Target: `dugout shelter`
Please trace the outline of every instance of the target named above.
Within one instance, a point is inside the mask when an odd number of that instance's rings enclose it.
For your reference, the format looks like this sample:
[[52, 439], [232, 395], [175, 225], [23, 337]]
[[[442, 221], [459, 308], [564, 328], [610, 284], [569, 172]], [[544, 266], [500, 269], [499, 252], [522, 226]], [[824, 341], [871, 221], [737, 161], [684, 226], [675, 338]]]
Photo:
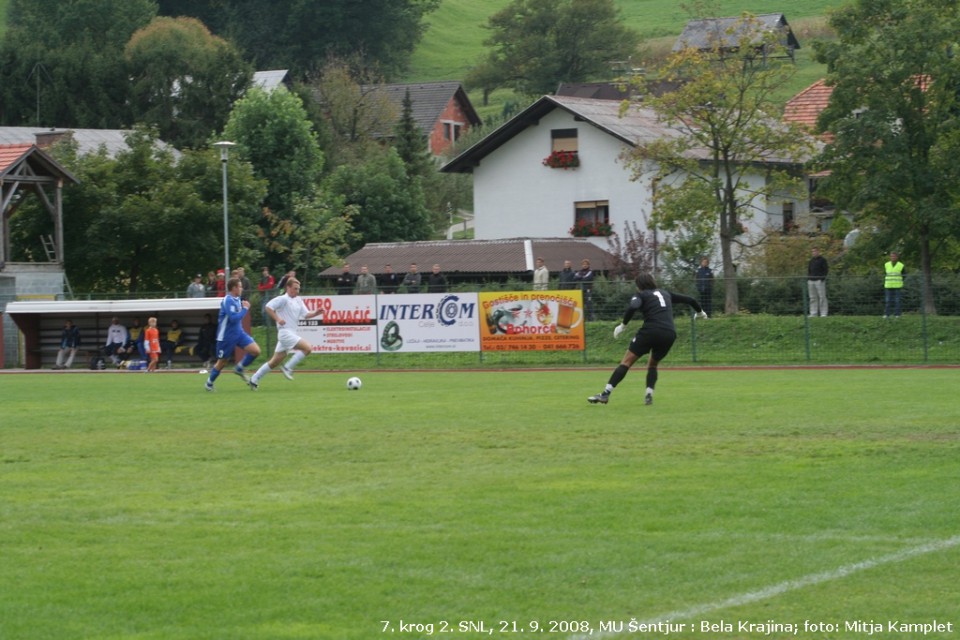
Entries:
[[[53, 366], [55, 361], [64, 324], [69, 319], [80, 329], [81, 337], [80, 351], [89, 354], [96, 352], [105, 342], [107, 329], [115, 315], [123, 325], [129, 328], [134, 318], [140, 319], [141, 326], [146, 327], [148, 317], [156, 316], [162, 338], [171, 320], [177, 320], [183, 331], [183, 344], [188, 345], [195, 344], [206, 313], [216, 322], [222, 297], [204, 298], [145, 299], [102, 301], [68, 301], [36, 300], [16, 301], [7, 304], [6, 312], [16, 324], [21, 335], [19, 360], [27, 370]], [[249, 331], [250, 317], [248, 313], [243, 322]]]

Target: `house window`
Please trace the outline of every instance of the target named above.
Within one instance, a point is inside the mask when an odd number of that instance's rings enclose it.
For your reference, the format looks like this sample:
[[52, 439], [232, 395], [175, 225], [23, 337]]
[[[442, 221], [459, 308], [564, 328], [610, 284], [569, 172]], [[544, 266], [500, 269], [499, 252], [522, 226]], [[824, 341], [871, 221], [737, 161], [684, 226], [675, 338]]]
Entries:
[[795, 228], [795, 202], [783, 202], [782, 207], [782, 215], [783, 223], [782, 230], [784, 233], [788, 233]]
[[609, 221], [609, 201], [585, 201], [575, 203], [575, 213], [574, 224], [569, 231], [571, 235], [579, 237], [608, 236], [612, 234], [612, 227]]
[[443, 121], [443, 135], [445, 140], [453, 141], [457, 141], [461, 135], [463, 125], [460, 123], [449, 121]]
[[552, 140], [551, 152], [564, 151], [578, 153], [578, 144], [577, 129], [555, 129], [551, 131], [551, 142]]

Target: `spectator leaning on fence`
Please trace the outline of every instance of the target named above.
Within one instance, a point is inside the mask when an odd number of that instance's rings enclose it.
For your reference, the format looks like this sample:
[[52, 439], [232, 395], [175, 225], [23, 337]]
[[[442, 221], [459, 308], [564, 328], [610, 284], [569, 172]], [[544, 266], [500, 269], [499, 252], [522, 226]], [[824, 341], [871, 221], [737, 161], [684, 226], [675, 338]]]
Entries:
[[898, 319], [901, 315], [901, 296], [904, 283], [905, 267], [899, 260], [898, 253], [894, 251], [889, 253], [889, 260], [884, 264], [885, 274], [884, 284], [885, 294], [885, 299], [884, 318], [890, 317], [892, 307], [894, 317]]
[[828, 302], [826, 291], [825, 281], [829, 271], [829, 265], [827, 261], [820, 253], [820, 249], [814, 246], [811, 250], [812, 256], [808, 263], [808, 272], [809, 316], [813, 317], [820, 316], [825, 318], [828, 314]]

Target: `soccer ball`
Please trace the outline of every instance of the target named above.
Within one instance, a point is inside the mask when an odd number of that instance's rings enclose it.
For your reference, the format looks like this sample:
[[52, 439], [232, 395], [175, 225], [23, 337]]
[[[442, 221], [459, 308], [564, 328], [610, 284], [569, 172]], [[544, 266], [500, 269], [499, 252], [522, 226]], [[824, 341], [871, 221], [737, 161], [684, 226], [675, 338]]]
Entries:
[[347, 390], [359, 390], [362, 385], [362, 381], [357, 377], [350, 377], [347, 382]]

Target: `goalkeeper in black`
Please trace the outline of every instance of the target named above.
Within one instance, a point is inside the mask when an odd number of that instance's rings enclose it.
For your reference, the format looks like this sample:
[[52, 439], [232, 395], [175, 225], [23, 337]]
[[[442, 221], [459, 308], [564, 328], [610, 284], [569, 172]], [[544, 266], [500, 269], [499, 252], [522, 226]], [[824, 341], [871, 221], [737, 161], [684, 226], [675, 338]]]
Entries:
[[638, 310], [643, 318], [642, 326], [638, 329], [620, 363], [610, 377], [603, 392], [588, 398], [588, 402], [595, 404], [606, 404], [614, 388], [622, 381], [633, 364], [642, 356], [649, 353], [646, 378], [645, 404], [651, 405], [658, 376], [657, 366], [667, 355], [676, 339], [672, 304], [676, 302], [687, 304], [695, 309], [697, 318], [708, 318], [698, 301], [692, 297], [658, 288], [655, 278], [650, 273], [641, 273], [636, 279], [637, 293], [632, 297], [621, 322], [614, 330], [614, 338], [618, 338]]

